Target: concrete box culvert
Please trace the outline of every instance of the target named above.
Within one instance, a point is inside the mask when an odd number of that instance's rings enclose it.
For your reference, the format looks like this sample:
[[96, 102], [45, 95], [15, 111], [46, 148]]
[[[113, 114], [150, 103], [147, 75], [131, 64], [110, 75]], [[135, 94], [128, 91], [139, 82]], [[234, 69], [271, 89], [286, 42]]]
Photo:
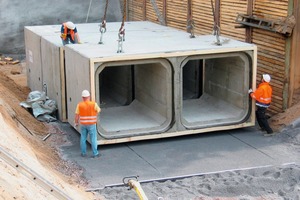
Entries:
[[25, 31], [28, 84], [31, 89], [40, 90], [47, 84], [47, 93], [59, 103], [58, 107], [60, 119], [69, 122], [75, 129], [74, 120], [76, 105], [82, 100], [80, 95], [82, 90], [86, 89], [91, 92], [91, 96], [102, 108], [97, 126], [98, 130], [98, 145], [180, 136], [220, 130], [227, 130], [255, 125], [255, 102], [248, 97], [248, 88], [256, 88], [257, 46], [232, 39], [221, 37], [222, 45], [215, 45], [215, 37], [211, 35], [204, 35], [191, 39], [188, 33], [172, 28], [148, 22], [126, 22], [126, 40], [123, 44], [124, 53], [117, 53], [118, 44], [117, 35], [121, 23], [108, 23], [103, 45], [99, 45], [99, 24], [80, 24], [78, 27], [83, 44], [79, 44], [62, 46], [59, 35], [60, 25], [50, 26], [26, 27]]
[[188, 129], [196, 129], [200, 128], [239, 124], [247, 120], [251, 111], [251, 102], [247, 94], [250, 83], [250, 75], [252, 63], [250, 56], [243, 52], [234, 53], [220, 54], [201, 56], [192, 56], [185, 59], [181, 66], [182, 70], [181, 82], [182, 100], [181, 121], [184, 127]]
[[100, 102], [101, 112], [97, 126], [99, 135], [106, 139], [122, 138], [127, 137], [146, 135], [163, 132], [167, 131], [170, 126], [172, 119], [172, 68], [169, 62], [163, 59], [149, 59], [151, 60], [128, 61], [124, 61], [100, 64], [96, 69], [95, 75], [96, 95], [97, 102]]

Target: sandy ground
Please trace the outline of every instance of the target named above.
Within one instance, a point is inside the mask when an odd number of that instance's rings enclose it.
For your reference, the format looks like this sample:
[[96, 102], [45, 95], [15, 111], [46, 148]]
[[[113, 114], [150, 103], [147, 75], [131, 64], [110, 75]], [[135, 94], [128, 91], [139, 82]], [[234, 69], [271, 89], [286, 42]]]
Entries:
[[[1, 172], [0, 181], [0, 199], [56, 199], [51, 193], [37, 185], [37, 181], [33, 180], [16, 167], [3, 160], [3, 152], [7, 153], [51, 183], [56, 188], [61, 191], [72, 199], [139, 199], [133, 189], [128, 191], [128, 187], [119, 187], [107, 188], [98, 193], [89, 193], [85, 192], [85, 187], [87, 182], [82, 175], [83, 170], [75, 164], [61, 159], [59, 152], [56, 147], [68, 142], [62, 131], [54, 123], [50, 124], [37, 121], [30, 113], [19, 105], [20, 101], [25, 101], [30, 90], [26, 87], [27, 83], [24, 63], [14, 64], [0, 65], [0, 142], [0, 168]], [[187, 199], [196, 200], [204, 199], [225, 200], [244, 200], [281, 199], [300, 200], [300, 168], [298, 164], [292, 165], [267, 167], [259, 169], [251, 169], [210, 174], [175, 180], [170, 180], [162, 182], [156, 182], [142, 183], [142, 187], [149, 199], [172, 200], [183, 200]], [[297, 125], [291, 123], [300, 117], [300, 103], [297, 104], [300, 98], [300, 89], [296, 93], [293, 107], [282, 113], [272, 116], [270, 123], [274, 130], [279, 131], [285, 128], [290, 128]], [[295, 152], [290, 153], [300, 153], [299, 147], [300, 137], [296, 132], [291, 140], [290, 138], [291, 145], [295, 145]], [[46, 140], [43, 140], [48, 133], [53, 135]]]

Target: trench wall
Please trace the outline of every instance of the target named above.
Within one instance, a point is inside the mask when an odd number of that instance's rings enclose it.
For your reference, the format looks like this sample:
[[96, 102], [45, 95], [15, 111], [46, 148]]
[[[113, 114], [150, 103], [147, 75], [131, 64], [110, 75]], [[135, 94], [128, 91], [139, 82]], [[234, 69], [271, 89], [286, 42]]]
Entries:
[[[300, 63], [295, 60], [300, 56], [299, 43], [299, 1], [295, 0], [258, 0], [254, 1], [230, 0], [213, 0], [215, 16], [220, 26], [220, 35], [242, 41], [246, 41], [257, 44], [258, 50], [257, 85], [261, 78], [261, 74], [268, 73], [272, 76], [273, 97], [273, 101], [269, 110], [271, 115], [281, 112], [291, 106], [294, 90], [300, 88]], [[195, 34], [212, 34], [214, 23], [211, 1], [203, 0], [156, 0], [156, 4], [149, 0], [138, 1], [132, 0], [128, 0], [128, 19], [133, 21], [142, 20], [147, 20], [161, 24], [163, 23], [168, 26], [187, 31], [187, 23], [191, 16], [194, 21], [194, 26]], [[281, 34], [268, 31], [263, 29], [253, 28], [247, 32], [244, 28], [236, 28], [241, 25], [235, 22], [238, 13], [245, 14], [252, 14], [263, 19], [280, 20], [285, 18], [290, 15], [294, 15], [297, 22], [292, 37], [287, 37]]]

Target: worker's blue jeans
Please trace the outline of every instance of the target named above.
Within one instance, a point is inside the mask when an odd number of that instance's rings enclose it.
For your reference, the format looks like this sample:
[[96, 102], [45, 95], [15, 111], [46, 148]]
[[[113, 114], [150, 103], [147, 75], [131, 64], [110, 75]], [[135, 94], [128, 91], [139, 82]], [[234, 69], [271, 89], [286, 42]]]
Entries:
[[80, 128], [80, 134], [81, 132], [80, 143], [81, 153], [82, 155], [86, 155], [86, 152], [87, 146], [86, 144], [88, 133], [90, 137], [90, 141], [93, 154], [95, 156], [99, 154], [97, 148], [97, 137], [96, 128], [96, 124], [90, 125], [82, 125], [81, 123]]

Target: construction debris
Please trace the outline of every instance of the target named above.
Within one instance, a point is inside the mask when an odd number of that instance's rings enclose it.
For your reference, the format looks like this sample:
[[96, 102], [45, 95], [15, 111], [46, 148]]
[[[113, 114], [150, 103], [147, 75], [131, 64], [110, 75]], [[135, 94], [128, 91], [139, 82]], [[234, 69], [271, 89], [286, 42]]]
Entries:
[[30, 111], [32, 111], [33, 116], [39, 120], [39, 121], [48, 122], [52, 122], [57, 120], [55, 116], [57, 108], [56, 103], [55, 101], [50, 99], [46, 96], [44, 92], [37, 91], [33, 91], [29, 93], [26, 101], [20, 103], [20, 105]]
[[0, 61], [0, 65], [6, 65], [7, 63], [8, 62], [2, 61]]
[[13, 58], [9, 57], [5, 57], [4, 60], [9, 61], [13, 61]]
[[5, 58], [1, 57], [0, 58], [0, 65], [5, 65], [10, 64], [14, 65], [20, 63], [20, 61], [19, 60], [15, 60], [11, 57], [3, 57]]

